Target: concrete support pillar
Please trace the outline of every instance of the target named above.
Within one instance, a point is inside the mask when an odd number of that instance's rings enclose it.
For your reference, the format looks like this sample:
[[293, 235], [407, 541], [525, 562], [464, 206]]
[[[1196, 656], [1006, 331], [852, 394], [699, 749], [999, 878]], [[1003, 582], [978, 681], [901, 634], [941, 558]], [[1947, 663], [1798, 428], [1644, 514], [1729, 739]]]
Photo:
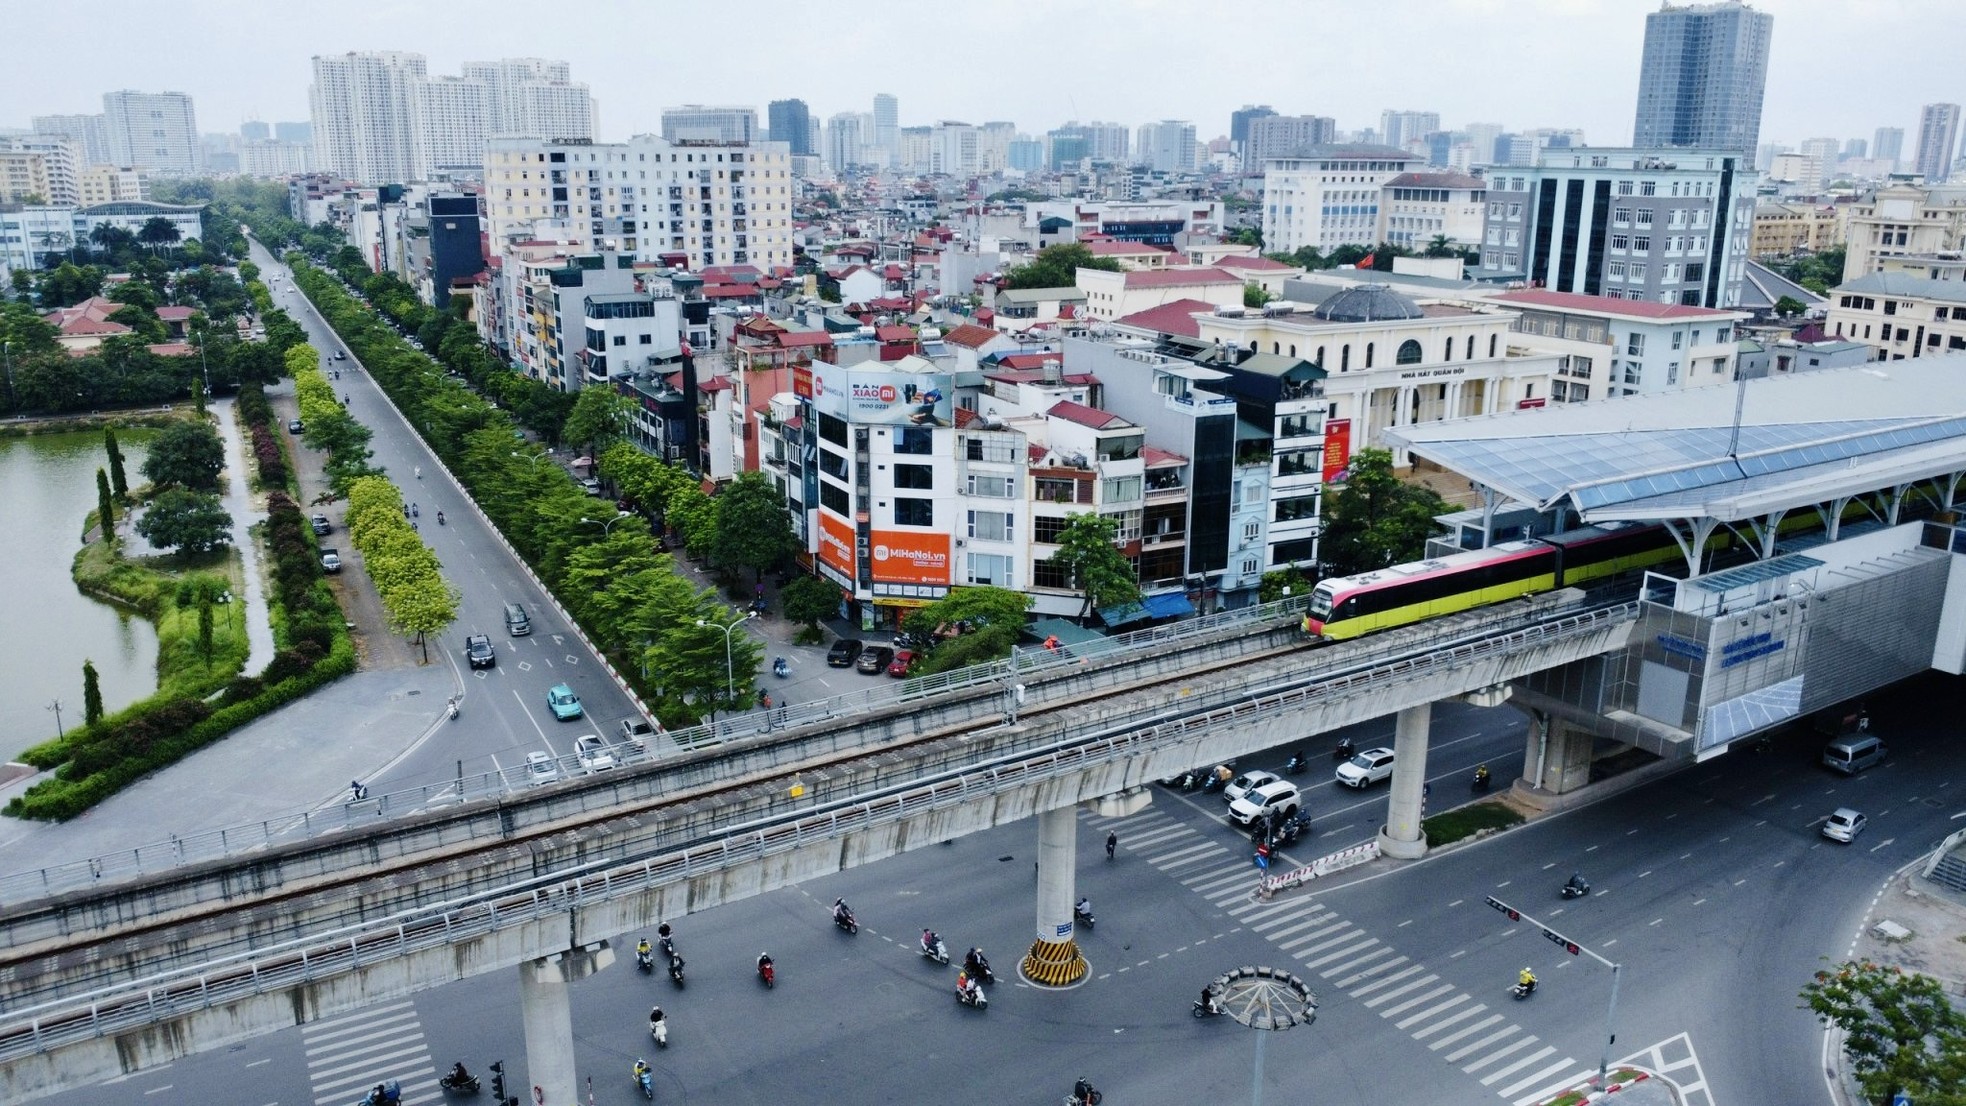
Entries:
[[1557, 717], [1538, 714], [1533, 716], [1528, 731], [1525, 753], [1525, 769], [1523, 781], [1528, 787], [1552, 794], [1563, 794], [1588, 784], [1595, 735]]
[[[579, 1102], [568, 985], [605, 967], [614, 957], [605, 943], [591, 948], [576, 950], [519, 964], [522, 1021], [526, 1045], [526, 1078], [532, 1088], [540, 1088], [547, 1104]], [[508, 1067], [508, 1093], [517, 1095], [523, 1103], [535, 1100], [528, 1087], [520, 1084]]]
[[1038, 985], [1065, 986], [1082, 980], [1089, 969], [1074, 940], [1074, 905], [1077, 819], [1075, 808], [1067, 807], [1038, 814], [1038, 883], [1036, 897], [1036, 938], [1021, 965], [1024, 976]]
[[1423, 704], [1399, 711], [1396, 720], [1394, 747], [1397, 757], [1390, 783], [1387, 820], [1377, 838], [1382, 855], [1400, 859], [1416, 859], [1425, 854], [1427, 847], [1421, 824], [1424, 813], [1424, 796], [1431, 704]]

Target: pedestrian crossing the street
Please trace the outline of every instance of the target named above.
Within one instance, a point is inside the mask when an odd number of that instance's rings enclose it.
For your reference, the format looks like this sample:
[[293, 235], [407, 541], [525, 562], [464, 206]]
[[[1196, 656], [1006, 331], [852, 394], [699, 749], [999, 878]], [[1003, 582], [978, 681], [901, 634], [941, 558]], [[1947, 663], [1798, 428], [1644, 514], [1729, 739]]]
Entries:
[[315, 1106], [350, 1106], [362, 1099], [375, 1085], [395, 1080], [401, 1084], [401, 1103], [410, 1106], [443, 1101], [437, 1074], [413, 1003], [407, 1001], [368, 1008], [358, 1013], [305, 1026], [302, 1030], [307, 1072]]
[[[1244, 851], [1225, 846], [1214, 836], [1150, 808], [1118, 819], [1081, 814], [1102, 835], [1116, 831], [1121, 846], [1220, 908], [1294, 960], [1297, 972], [1351, 997], [1514, 1106], [1532, 1106], [1595, 1074], [1595, 1066], [1564, 1054], [1459, 988], [1315, 901], [1258, 902], [1251, 896], [1256, 876]], [[1688, 1063], [1696, 1076], [1699, 1067], [1689, 1044], [1673, 1047], [1683, 1036], [1632, 1058], [1683, 1083]]]

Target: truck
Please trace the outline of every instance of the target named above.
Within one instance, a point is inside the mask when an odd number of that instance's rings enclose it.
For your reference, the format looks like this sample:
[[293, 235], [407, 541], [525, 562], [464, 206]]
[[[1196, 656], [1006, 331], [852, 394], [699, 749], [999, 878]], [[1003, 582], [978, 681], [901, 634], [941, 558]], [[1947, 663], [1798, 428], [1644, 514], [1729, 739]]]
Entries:
[[331, 574], [340, 572], [342, 565], [336, 548], [322, 547], [321, 552], [321, 564], [324, 571]]

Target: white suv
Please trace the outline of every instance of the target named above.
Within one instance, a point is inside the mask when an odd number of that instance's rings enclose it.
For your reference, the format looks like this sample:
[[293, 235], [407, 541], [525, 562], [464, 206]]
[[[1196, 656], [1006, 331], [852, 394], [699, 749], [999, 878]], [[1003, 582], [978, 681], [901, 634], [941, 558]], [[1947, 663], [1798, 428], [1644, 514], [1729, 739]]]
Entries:
[[589, 734], [577, 739], [574, 747], [577, 761], [583, 770], [590, 772], [617, 767], [617, 758], [600, 736]]
[[1224, 787], [1225, 802], [1232, 803], [1247, 793], [1282, 778], [1273, 772], [1259, 770], [1252, 770], [1236, 777]]
[[1394, 749], [1380, 747], [1362, 751], [1337, 768], [1335, 777], [1337, 782], [1356, 789], [1363, 789], [1372, 784], [1388, 778], [1392, 774], [1395, 757]]
[[1240, 826], [1250, 826], [1258, 816], [1268, 816], [1274, 822], [1286, 821], [1298, 812], [1300, 805], [1300, 794], [1296, 784], [1286, 780], [1276, 780], [1250, 790], [1229, 805], [1228, 816]]

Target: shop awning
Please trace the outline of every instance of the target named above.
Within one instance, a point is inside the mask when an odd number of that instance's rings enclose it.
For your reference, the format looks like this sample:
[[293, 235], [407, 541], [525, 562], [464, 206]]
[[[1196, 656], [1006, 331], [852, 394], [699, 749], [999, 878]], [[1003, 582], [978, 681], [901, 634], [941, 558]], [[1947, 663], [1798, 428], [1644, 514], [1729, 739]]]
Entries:
[[1036, 620], [1024, 627], [1024, 634], [1041, 642], [1053, 638], [1066, 647], [1104, 640], [1103, 635], [1064, 619], [1045, 618]]
[[1116, 629], [1133, 623], [1150, 620], [1155, 616], [1150, 613], [1144, 604], [1136, 601], [1099, 609], [1097, 613], [1106, 626]]
[[1144, 604], [1151, 617], [1156, 619], [1182, 617], [1195, 614], [1195, 607], [1184, 593], [1174, 592], [1145, 597]]

